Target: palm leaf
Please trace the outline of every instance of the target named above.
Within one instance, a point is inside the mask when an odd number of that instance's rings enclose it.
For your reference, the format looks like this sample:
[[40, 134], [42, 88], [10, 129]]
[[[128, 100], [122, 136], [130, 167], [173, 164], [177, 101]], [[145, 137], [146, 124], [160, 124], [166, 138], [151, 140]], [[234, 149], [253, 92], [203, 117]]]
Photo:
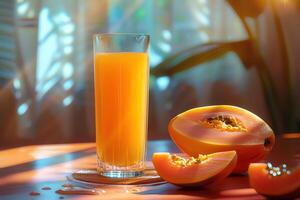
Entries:
[[247, 39], [245, 40], [229, 42], [217, 42], [199, 45], [182, 51], [168, 58], [164, 61], [152, 69], [151, 73], [155, 76], [171, 76], [176, 74], [193, 68], [199, 65], [209, 61], [218, 59], [221, 56], [229, 52], [233, 52], [236, 53], [246, 68], [251, 68], [249, 67], [255, 66], [263, 88], [265, 100], [271, 115], [272, 124], [274, 129], [277, 130], [277, 125], [280, 118], [280, 113], [278, 113], [278, 107], [277, 96], [275, 91], [274, 84], [267, 67], [263, 59], [259, 53], [255, 45], [251, 39]]
[[265, 0], [227, 0], [227, 1], [230, 5], [239, 15], [239, 16], [246, 17], [256, 18], [257, 17], [262, 13], [267, 5], [267, 1]]
[[[259, 52], [260, 48], [259, 39], [258, 41], [259, 35], [254, 35], [251, 30], [249, 25], [246, 19], [248, 17], [252, 18], [253, 20], [257, 20], [257, 18], [264, 10], [267, 5], [267, 0], [227, 0], [228, 4], [233, 8], [237, 15], [240, 19], [249, 39], [252, 40], [253, 47], [257, 55], [258, 64], [256, 65], [258, 69], [258, 74], [261, 80], [262, 85], [264, 88], [266, 100], [273, 119], [273, 125], [276, 126], [282, 122], [284, 126], [285, 130], [292, 131], [296, 129], [296, 115], [295, 110], [296, 104], [294, 100], [295, 98], [295, 94], [293, 86], [293, 81], [291, 75], [291, 65], [289, 61], [287, 49], [281, 23], [278, 14], [276, 3], [276, 1], [272, 0], [271, 3], [271, 12], [273, 16], [274, 22], [275, 27], [278, 38], [278, 43], [282, 52], [282, 62], [286, 69], [284, 70], [283, 77], [284, 80], [287, 84], [287, 90], [285, 108], [280, 111], [278, 98], [276, 94], [275, 85], [268, 67], [265, 62], [262, 56]], [[280, 133], [284, 130], [279, 130]]]
[[255, 57], [251, 56], [255, 54], [248, 52], [252, 50], [252, 45], [250, 40], [240, 40], [242, 41], [226, 42], [216, 42], [199, 45], [182, 51], [168, 58], [161, 63], [156, 66], [151, 72], [155, 76], [171, 76], [175, 74], [195, 67], [200, 64], [213, 60], [229, 52], [235, 52], [239, 57], [243, 63], [247, 68], [251, 67], [254, 63]]

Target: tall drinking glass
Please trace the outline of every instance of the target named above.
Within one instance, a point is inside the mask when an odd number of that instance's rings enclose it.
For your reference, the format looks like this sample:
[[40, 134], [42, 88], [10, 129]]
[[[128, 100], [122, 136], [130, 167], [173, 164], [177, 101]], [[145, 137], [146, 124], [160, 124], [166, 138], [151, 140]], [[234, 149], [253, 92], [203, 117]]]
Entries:
[[149, 61], [147, 52], [149, 44], [149, 36], [140, 34], [118, 34], [98, 34], [94, 36], [94, 79], [95, 99], [96, 143], [98, 162], [97, 170], [101, 175], [111, 177], [133, 177], [141, 175], [144, 168], [147, 135], [148, 91]]

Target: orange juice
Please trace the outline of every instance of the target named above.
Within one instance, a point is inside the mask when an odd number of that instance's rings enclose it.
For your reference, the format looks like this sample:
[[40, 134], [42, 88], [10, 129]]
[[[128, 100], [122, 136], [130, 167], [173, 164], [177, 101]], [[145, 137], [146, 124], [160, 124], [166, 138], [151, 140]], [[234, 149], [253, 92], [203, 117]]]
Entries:
[[107, 164], [120, 167], [138, 165], [144, 162], [146, 143], [148, 96], [148, 57], [147, 53], [129, 52], [113, 52], [111, 53], [99, 53], [95, 54], [95, 103], [96, 125], [96, 139], [97, 153], [99, 160]]

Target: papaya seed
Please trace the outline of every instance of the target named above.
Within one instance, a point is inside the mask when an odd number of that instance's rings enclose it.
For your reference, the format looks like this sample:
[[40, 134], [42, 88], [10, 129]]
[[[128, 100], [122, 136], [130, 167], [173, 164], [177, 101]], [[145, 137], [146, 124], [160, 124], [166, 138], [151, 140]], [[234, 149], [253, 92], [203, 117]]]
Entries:
[[284, 175], [286, 175], [284, 174], [289, 175], [291, 173], [290, 170], [287, 169], [287, 165], [285, 164], [283, 164], [279, 166], [273, 166], [272, 163], [267, 163], [267, 165], [266, 170], [269, 172], [267, 173], [274, 177]]
[[216, 115], [218, 116], [208, 118], [200, 121], [202, 124], [209, 128], [215, 128], [220, 130], [234, 132], [238, 131], [242, 132], [246, 132], [247, 130], [241, 121], [235, 117], [231, 116], [223, 115]]
[[171, 154], [171, 159], [174, 164], [181, 167], [185, 167], [190, 166], [194, 164], [199, 164], [206, 160], [207, 159], [208, 159], [207, 155], [205, 155], [199, 154], [197, 158], [193, 157], [191, 157], [187, 159], [186, 159], [175, 154], [173, 154], [172, 156]]

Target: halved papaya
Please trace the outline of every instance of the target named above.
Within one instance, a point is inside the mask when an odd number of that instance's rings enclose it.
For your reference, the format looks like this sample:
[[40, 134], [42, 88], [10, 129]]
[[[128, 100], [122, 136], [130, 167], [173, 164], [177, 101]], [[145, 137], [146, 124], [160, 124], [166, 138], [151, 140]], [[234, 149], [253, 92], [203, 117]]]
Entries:
[[178, 115], [170, 121], [168, 128], [170, 136], [178, 147], [184, 152], [191, 156], [196, 156], [199, 154], [206, 154], [223, 151], [227, 151], [236, 150], [238, 157], [237, 165], [234, 171], [235, 173], [246, 172], [250, 163], [261, 161], [271, 150], [275, 142], [275, 137], [271, 128], [260, 118], [249, 111], [238, 107], [226, 105], [218, 105], [216, 106], [210, 106], [195, 108]]
[[287, 169], [286, 165], [284, 164], [280, 166], [274, 166], [270, 163], [267, 164], [263, 163], [250, 163], [248, 171], [250, 184], [258, 193], [266, 196], [275, 198], [288, 199], [300, 196], [300, 167], [297, 168], [291, 171]]
[[200, 186], [213, 183], [218, 181], [224, 178], [230, 174], [234, 168], [237, 160], [237, 156], [235, 151], [229, 151], [225, 152], [221, 152], [205, 155], [199, 154], [196, 158], [192, 157], [186, 158], [179, 156], [175, 154], [165, 153], [154, 153], [152, 159], [153, 164], [156, 170], [161, 177], [168, 182], [180, 186]]

